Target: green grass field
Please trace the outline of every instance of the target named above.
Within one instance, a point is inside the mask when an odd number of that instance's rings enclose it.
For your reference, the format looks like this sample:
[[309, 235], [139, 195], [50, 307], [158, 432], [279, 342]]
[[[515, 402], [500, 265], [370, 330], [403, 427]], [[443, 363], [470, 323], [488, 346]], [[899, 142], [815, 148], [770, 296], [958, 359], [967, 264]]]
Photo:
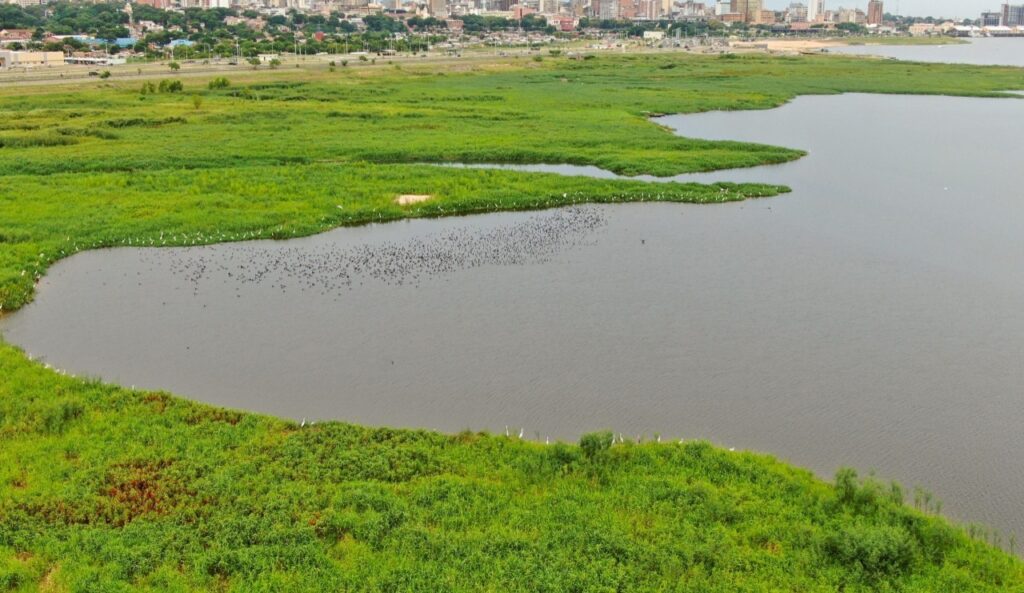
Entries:
[[[453, 435], [328, 423], [309, 426], [59, 375], [0, 342], [0, 591], [820, 591], [1024, 591], [1024, 564], [940, 518], [903, 505], [894, 486], [842, 476], [835, 486], [766, 456], [724, 451], [705, 443], [635, 445], [590, 438], [586, 447], [539, 444], [480, 434]], [[834, 57], [710, 57], [658, 55], [420, 68], [244, 73], [220, 90], [190, 78], [181, 93], [141, 93], [137, 84], [0, 88], [0, 302], [7, 312], [30, 301], [34, 283], [54, 261], [84, 249], [122, 245], [181, 245], [310, 234], [344, 224], [600, 201], [658, 200], [707, 203], [777, 195], [787, 188], [764, 185], [661, 184], [430, 166], [437, 162], [591, 164], [624, 174], [670, 174], [785, 162], [804, 154], [792, 148], [679, 138], [647, 119], [650, 114], [775, 107], [800, 94], [871, 92], [987, 96], [1024, 88], [1022, 69], [913, 64]], [[393, 198], [405, 193], [436, 196], [420, 205], [398, 206]]]

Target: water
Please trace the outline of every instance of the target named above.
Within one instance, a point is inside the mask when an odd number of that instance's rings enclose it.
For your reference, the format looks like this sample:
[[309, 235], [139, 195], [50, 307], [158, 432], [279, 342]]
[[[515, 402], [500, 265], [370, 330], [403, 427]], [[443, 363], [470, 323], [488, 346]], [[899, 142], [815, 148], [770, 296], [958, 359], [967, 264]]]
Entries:
[[959, 63], [977, 65], [995, 65], [1024, 66], [1024, 38], [981, 38], [968, 40], [970, 43], [932, 46], [909, 46], [889, 45], [844, 46], [828, 48], [829, 53], [849, 54], [879, 56], [909, 61]]
[[[281, 415], [444, 430], [521, 428], [528, 438], [575, 438], [583, 431], [610, 428], [629, 436], [707, 438], [726, 446], [767, 451], [828, 476], [845, 464], [934, 490], [952, 516], [1024, 534], [1024, 430], [1024, 196], [1017, 176], [1024, 107], [1020, 100], [847, 95], [804, 97], [776, 110], [662, 118], [685, 136], [767, 142], [810, 150], [809, 157], [784, 165], [684, 177], [688, 180], [747, 180], [789, 184], [794, 192], [774, 198], [719, 205], [628, 204], [404, 222], [338, 230], [304, 239], [177, 249], [117, 249], [82, 253], [56, 265], [40, 284], [36, 302], [2, 321], [5, 337], [59, 368], [140, 387], [162, 388], [212, 403]], [[547, 166], [567, 174], [589, 173], [576, 167]]]

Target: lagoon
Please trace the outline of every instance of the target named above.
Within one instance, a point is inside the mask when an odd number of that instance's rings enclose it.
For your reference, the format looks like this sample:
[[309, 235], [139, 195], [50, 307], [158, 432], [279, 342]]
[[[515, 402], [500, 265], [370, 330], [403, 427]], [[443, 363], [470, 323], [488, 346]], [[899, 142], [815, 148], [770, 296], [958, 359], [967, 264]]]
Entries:
[[[631, 438], [708, 438], [724, 446], [767, 451], [826, 475], [846, 464], [934, 491], [955, 518], [1023, 533], [1024, 433], [1024, 196], [1016, 174], [1024, 104], [1016, 100], [844, 95], [800, 98], [777, 110], [666, 117], [659, 121], [686, 136], [764, 142], [809, 150], [809, 156], [789, 164], [681, 177], [685, 181], [744, 180], [788, 184], [794, 193], [768, 199], [715, 205], [626, 204], [402, 222], [343, 229], [299, 240], [167, 249], [116, 249], [81, 253], [54, 266], [40, 284], [35, 302], [1, 322], [5, 338], [61, 369], [146, 388], [162, 388], [212, 403], [292, 417], [439, 429], [522, 430], [527, 438], [575, 439], [581, 432], [608, 427]], [[548, 166], [561, 174], [593, 173], [573, 167]]]

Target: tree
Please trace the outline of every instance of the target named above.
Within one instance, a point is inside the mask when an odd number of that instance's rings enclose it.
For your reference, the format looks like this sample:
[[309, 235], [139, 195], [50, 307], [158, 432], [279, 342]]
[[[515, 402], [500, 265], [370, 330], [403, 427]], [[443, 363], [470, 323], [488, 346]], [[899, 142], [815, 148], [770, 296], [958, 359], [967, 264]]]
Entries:
[[173, 61], [168, 64], [169, 68], [173, 71], [179, 71], [181, 67], [179, 63], [175, 61]]
[[276, 69], [277, 67], [281, 65], [281, 61], [277, 58], [274, 58], [269, 61], [269, 65], [272, 69]]

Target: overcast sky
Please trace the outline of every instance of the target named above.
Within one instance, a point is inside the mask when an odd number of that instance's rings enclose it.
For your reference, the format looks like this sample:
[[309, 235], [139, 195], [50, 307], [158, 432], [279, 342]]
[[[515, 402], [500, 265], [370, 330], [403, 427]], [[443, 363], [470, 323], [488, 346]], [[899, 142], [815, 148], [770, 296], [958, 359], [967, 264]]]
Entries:
[[[886, 12], [895, 12], [898, 4], [900, 14], [914, 16], [923, 16], [973, 18], [977, 18], [982, 11], [995, 11], [1001, 6], [1004, 0], [883, 0]], [[832, 9], [840, 6], [865, 9], [867, 4], [867, 0], [826, 0], [826, 9]], [[774, 9], [781, 9], [790, 4], [791, 0], [766, 0], [766, 4]], [[1012, 4], [1024, 3], [1024, 0], [1010, 0]], [[808, 0], [795, 0], [805, 4]]]

